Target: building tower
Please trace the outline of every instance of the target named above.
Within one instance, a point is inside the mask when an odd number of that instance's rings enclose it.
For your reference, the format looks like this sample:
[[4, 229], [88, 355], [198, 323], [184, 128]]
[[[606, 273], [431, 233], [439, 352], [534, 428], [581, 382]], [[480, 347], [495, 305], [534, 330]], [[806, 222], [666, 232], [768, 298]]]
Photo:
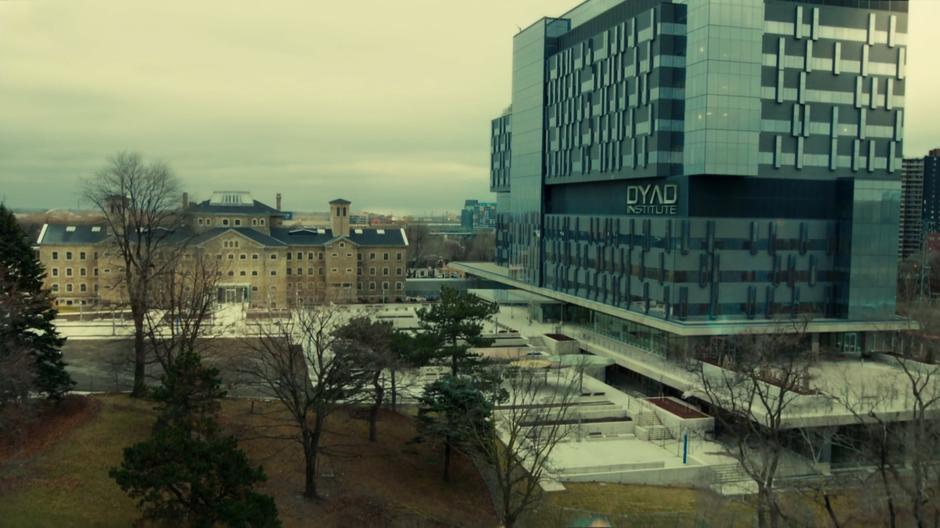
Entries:
[[340, 198], [330, 201], [330, 212], [332, 233], [334, 237], [348, 237], [350, 232], [349, 206], [351, 202]]

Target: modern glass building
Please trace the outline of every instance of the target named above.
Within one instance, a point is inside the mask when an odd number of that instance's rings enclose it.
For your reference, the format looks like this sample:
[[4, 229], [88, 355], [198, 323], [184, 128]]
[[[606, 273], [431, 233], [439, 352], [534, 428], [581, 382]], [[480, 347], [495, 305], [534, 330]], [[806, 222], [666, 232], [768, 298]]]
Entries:
[[812, 329], [842, 348], [875, 350], [884, 346], [883, 332], [905, 326], [895, 313], [908, 2], [893, 0], [589, 0], [556, 18], [542, 18], [513, 37], [512, 105], [491, 123], [491, 190], [497, 193], [497, 268], [484, 275], [600, 311], [632, 325], [676, 335], [731, 333], [773, 322], [797, 319], [813, 321]]

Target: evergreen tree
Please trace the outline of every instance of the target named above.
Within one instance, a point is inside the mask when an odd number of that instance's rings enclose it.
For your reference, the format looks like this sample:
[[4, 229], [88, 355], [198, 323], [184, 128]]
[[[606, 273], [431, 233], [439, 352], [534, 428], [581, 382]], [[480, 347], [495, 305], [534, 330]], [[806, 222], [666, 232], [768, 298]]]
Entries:
[[443, 442], [444, 450], [443, 480], [448, 481], [452, 449], [468, 445], [488, 428], [492, 426], [491, 421], [494, 399], [488, 398], [478, 380], [466, 377], [445, 376], [425, 387], [423, 394], [419, 399], [419, 409], [417, 425], [422, 439], [429, 438]]
[[479, 361], [477, 355], [470, 352], [470, 348], [488, 345], [492, 341], [482, 337], [484, 323], [498, 312], [498, 305], [486, 301], [472, 294], [445, 287], [441, 291], [441, 300], [427, 309], [420, 309], [417, 313], [423, 333], [430, 338], [436, 339], [441, 345], [437, 352], [438, 357], [449, 361], [451, 368], [451, 375], [456, 376], [463, 370], [474, 367]]
[[217, 525], [244, 527], [280, 526], [276, 506], [272, 497], [254, 492], [254, 486], [267, 479], [263, 469], [251, 465], [244, 453], [238, 448], [236, 438], [221, 434], [217, 420], [220, 399], [225, 395], [217, 369], [203, 366], [200, 357], [192, 352], [183, 352], [175, 358], [163, 378], [161, 386], [153, 391], [160, 411], [150, 438], [124, 450], [124, 460], [120, 467], [111, 469], [110, 474], [125, 492], [137, 500], [145, 519], [209, 527]]
[[0, 307], [0, 356], [5, 356], [15, 350], [24, 351], [32, 356], [32, 390], [58, 401], [75, 383], [66, 371], [60, 349], [65, 341], [59, 334], [53, 323], [57, 313], [50, 293], [43, 288], [44, 271], [28, 241], [27, 236], [17, 222], [12, 212], [0, 203], [0, 295], [4, 300]]

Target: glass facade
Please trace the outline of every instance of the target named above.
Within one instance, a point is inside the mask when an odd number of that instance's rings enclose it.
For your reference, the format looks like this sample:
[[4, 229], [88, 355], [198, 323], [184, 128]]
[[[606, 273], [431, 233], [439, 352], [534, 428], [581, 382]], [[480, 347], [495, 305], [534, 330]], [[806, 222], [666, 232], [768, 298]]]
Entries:
[[560, 18], [540, 20], [514, 37], [512, 110], [494, 120], [491, 189], [497, 193], [497, 263], [508, 267], [515, 279], [662, 319], [684, 321], [811, 317], [874, 321], [894, 318], [899, 197], [906, 76], [906, 4], [899, 2], [752, 0], [589, 0]]

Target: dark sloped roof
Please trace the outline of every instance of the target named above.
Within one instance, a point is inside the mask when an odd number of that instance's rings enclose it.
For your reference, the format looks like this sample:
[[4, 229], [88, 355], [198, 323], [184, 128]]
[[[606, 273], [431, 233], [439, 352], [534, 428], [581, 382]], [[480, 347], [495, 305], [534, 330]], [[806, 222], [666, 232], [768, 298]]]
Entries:
[[254, 241], [263, 246], [284, 246], [285, 244], [281, 241], [249, 227], [216, 227], [199, 234], [190, 240], [190, 243], [198, 245], [217, 237], [228, 232], [236, 232]]
[[271, 228], [271, 235], [286, 244], [292, 246], [321, 246], [333, 239], [331, 229], [303, 228], [290, 229], [286, 228]]
[[[271, 230], [272, 236], [290, 246], [323, 246], [335, 239], [331, 229], [303, 228], [292, 229], [282, 228], [275, 228]], [[351, 229], [348, 239], [353, 243], [362, 246], [406, 247], [407, 243], [402, 229], [390, 229], [386, 230], [376, 229]]]
[[212, 204], [208, 199], [202, 202], [190, 204], [186, 212], [201, 213], [224, 214], [261, 214], [278, 215], [282, 212], [254, 199], [252, 205], [216, 204]]
[[396, 229], [372, 229], [350, 230], [349, 239], [360, 246], [375, 246], [398, 247], [403, 247], [407, 246], [407, 241], [403, 229], [400, 228]]
[[344, 204], [348, 205], [352, 203], [351, 202], [345, 199], [341, 198], [337, 198], [332, 200], [328, 203], [333, 204]]
[[36, 244], [43, 245], [93, 244], [101, 242], [108, 238], [108, 232], [105, 226], [98, 225], [45, 224], [41, 231]]

